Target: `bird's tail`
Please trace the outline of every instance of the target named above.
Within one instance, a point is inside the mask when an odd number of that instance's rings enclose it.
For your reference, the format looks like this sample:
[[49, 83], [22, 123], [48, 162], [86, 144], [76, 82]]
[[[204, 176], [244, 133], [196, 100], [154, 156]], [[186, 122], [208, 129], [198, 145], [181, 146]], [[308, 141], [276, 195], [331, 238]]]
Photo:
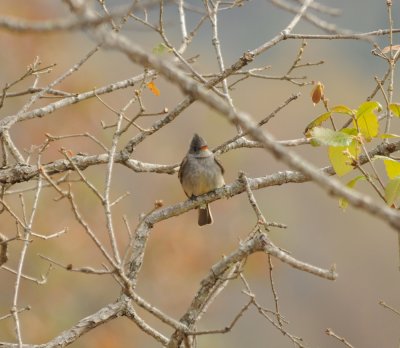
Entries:
[[198, 225], [201, 226], [208, 224], [212, 224], [213, 222], [213, 220], [211, 212], [209, 207], [208, 204], [207, 205], [199, 207], [198, 218]]

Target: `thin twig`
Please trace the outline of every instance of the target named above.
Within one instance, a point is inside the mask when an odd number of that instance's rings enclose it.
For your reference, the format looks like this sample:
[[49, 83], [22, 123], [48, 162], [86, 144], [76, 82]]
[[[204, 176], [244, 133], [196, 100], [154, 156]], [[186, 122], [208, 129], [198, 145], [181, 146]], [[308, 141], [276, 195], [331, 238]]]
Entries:
[[267, 255], [268, 261], [268, 266], [271, 289], [273, 296], [275, 306], [276, 316], [278, 323], [281, 328], [283, 327], [283, 324], [279, 308], [279, 298], [277, 294], [273, 277], [273, 266], [272, 259], [270, 254]]
[[379, 300], [379, 305], [380, 305], [385, 308], [388, 309], [397, 315], [400, 316], [400, 311], [386, 304], [386, 302], [385, 302], [381, 300], [380, 302]]
[[115, 271], [94, 269], [95, 268], [84, 266], [86, 267], [75, 267], [71, 264], [69, 264], [65, 265], [51, 258], [44, 255], [39, 254], [38, 256], [47, 261], [52, 265], [54, 264], [55, 265], [68, 271], [82, 273], [87, 274], [98, 275], [113, 274], [114, 272]]
[[[33, 222], [37, 211], [38, 203], [41, 192], [42, 184], [42, 180], [40, 176], [37, 183], [37, 188], [32, 206], [32, 210], [30, 216], [27, 220], [23, 236], [24, 239], [18, 262], [16, 279], [15, 281], [14, 294], [12, 302], [12, 306], [11, 310], [15, 322], [15, 326], [16, 336], [19, 346], [22, 347], [22, 336], [21, 325], [17, 308], [19, 300], [21, 279], [22, 277], [22, 272], [26, 258], [27, 250], [30, 244], [30, 238], [32, 227]], [[41, 156], [38, 156], [38, 166], [40, 166], [40, 162]]]
[[327, 335], [333, 337], [344, 344], [345, 346], [350, 348], [354, 348], [354, 346], [352, 345], [343, 337], [338, 336], [335, 332], [331, 331], [333, 330], [329, 328], [327, 328], [325, 332]]
[[246, 304], [242, 306], [242, 307], [235, 316], [229, 325], [221, 329], [216, 329], [200, 331], [189, 332], [186, 334], [196, 336], [202, 335], [217, 334], [222, 334], [230, 332], [238, 321], [249, 308], [252, 305], [253, 301], [251, 298]]

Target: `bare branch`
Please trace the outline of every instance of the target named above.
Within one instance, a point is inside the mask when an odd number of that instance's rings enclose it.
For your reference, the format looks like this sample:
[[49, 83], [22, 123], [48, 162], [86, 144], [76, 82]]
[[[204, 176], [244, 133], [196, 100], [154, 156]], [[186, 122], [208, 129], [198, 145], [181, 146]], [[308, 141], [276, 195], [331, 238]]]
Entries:
[[328, 336], [332, 336], [333, 337], [344, 344], [345, 346], [350, 348], [354, 348], [354, 346], [349, 343], [345, 338], [339, 336], [329, 328], [327, 328], [325, 332]]
[[0, 233], [0, 267], [5, 264], [8, 260], [8, 240], [4, 235]]
[[168, 338], [164, 336], [153, 328], [148, 325], [136, 312], [131, 304], [128, 302], [127, 304], [126, 311], [125, 315], [131, 320], [143, 331], [152, 337], [159, 342], [164, 346], [167, 346], [168, 342]]
[[[65, 347], [74, 342], [81, 336], [99, 326], [121, 316], [125, 309], [125, 303], [121, 301], [114, 303], [105, 306], [95, 313], [80, 320], [77, 324], [62, 332], [56, 337], [50, 341], [44, 344], [36, 344], [24, 345], [21, 347], [38, 348], [60, 348]], [[16, 348], [20, 345], [10, 343], [0, 342], [0, 348]]]
[[88, 19], [76, 19], [75, 16], [68, 18], [62, 18], [57, 20], [41, 21], [25, 21], [21, 19], [17, 19], [12, 17], [0, 17], [0, 28], [2, 28], [11, 31], [19, 32], [40, 33], [46, 32], [65, 31], [71, 30], [84, 29], [90, 27], [94, 27], [110, 21], [114, 18], [117, 18], [121, 15], [113, 15], [111, 16], [107, 16]]
[[[187, 311], [180, 320], [182, 323], [190, 329], [198, 320], [203, 308], [204, 302], [209, 298], [210, 293], [213, 289], [215, 284], [219, 279], [223, 279], [226, 272], [235, 264], [245, 259], [252, 254], [258, 251], [263, 251], [274, 256], [296, 268], [301, 269], [332, 280], [336, 278], [337, 274], [332, 270], [326, 271], [297, 260], [280, 250], [269, 241], [265, 234], [259, 233], [253, 237], [244, 242], [238, 249], [222, 259], [220, 262], [212, 266], [210, 273], [201, 281], [201, 285]], [[168, 347], [177, 347], [184, 337], [184, 333], [177, 331], [172, 336]]]

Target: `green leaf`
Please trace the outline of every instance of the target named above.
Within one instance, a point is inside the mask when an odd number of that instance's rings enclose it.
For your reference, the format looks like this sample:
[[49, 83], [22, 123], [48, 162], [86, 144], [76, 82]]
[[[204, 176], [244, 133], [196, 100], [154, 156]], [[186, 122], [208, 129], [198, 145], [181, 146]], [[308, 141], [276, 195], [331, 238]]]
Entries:
[[159, 43], [159, 44], [154, 47], [153, 46], [152, 52], [157, 55], [160, 55], [164, 53], [168, 48], [164, 43]]
[[311, 137], [309, 140], [310, 140], [310, 145], [313, 147], [319, 147], [321, 144], [315, 139]]
[[[359, 153], [358, 144], [355, 140], [348, 146], [330, 146], [328, 149], [329, 158], [332, 165], [335, 171], [338, 176], [342, 176], [348, 173], [353, 170], [353, 166], [351, 164], [351, 156], [357, 159]], [[346, 154], [343, 152], [349, 152], [350, 156]]]
[[[361, 176], [358, 176], [349, 181], [346, 185], [349, 188], [354, 188], [355, 185], [358, 181], [362, 180], [366, 180], [366, 177], [363, 175], [359, 175]], [[344, 211], [347, 208], [348, 204], [348, 200], [342, 197], [343, 198], [340, 198], [339, 203], [340, 209], [341, 207]]]
[[389, 179], [393, 179], [397, 177], [400, 177], [400, 164], [398, 161], [386, 156], [382, 156], [378, 155], [373, 158], [374, 160], [379, 159], [383, 160], [385, 167], [386, 172]]
[[357, 129], [353, 128], [342, 128], [344, 129], [339, 130], [343, 133], [354, 136], [354, 137], [358, 135]]
[[388, 183], [385, 188], [385, 195], [386, 203], [390, 206], [391, 206], [399, 199], [400, 195], [400, 177], [396, 177], [396, 178], [391, 179]]
[[361, 104], [356, 113], [356, 117], [357, 123], [361, 133], [368, 142], [378, 135], [379, 125], [378, 118], [374, 111], [377, 109], [381, 111], [381, 106], [378, 102], [372, 101]]
[[400, 104], [396, 103], [394, 103], [389, 105], [390, 110], [392, 111], [395, 116], [400, 117]]
[[322, 145], [335, 146], [346, 146], [350, 145], [354, 138], [354, 137], [344, 132], [338, 131], [334, 131], [328, 128], [316, 127], [311, 130], [311, 135], [313, 140]]

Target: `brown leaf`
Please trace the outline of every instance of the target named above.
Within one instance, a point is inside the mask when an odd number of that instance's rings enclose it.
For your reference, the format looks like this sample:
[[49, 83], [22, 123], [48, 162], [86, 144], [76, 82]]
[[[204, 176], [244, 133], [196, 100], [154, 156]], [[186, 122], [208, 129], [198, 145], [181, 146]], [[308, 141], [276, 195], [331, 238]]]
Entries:
[[314, 106], [320, 102], [324, 97], [324, 86], [321, 82], [317, 82], [311, 93], [312, 102], [314, 103]]

